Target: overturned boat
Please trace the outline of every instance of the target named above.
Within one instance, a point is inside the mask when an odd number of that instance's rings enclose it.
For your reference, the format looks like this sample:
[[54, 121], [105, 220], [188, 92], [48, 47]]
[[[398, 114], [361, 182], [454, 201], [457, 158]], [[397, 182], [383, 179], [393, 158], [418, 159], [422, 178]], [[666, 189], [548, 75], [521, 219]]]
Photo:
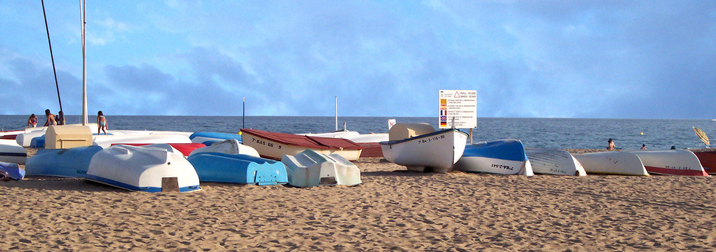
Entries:
[[455, 164], [454, 169], [469, 172], [478, 172], [509, 175], [520, 175], [533, 176], [534, 172], [530, 161], [525, 153], [524, 147], [521, 141], [514, 139], [507, 139], [505, 140], [493, 141], [464, 146], [465, 150], [462, 156]]
[[559, 175], [576, 176], [586, 176], [587, 174], [580, 162], [576, 159], [567, 151], [559, 149], [527, 149], [526, 154], [530, 161], [531, 162], [534, 173], [539, 174]]
[[603, 174], [622, 175], [645, 176], [649, 176], [650, 174], [645, 168], [640, 158], [632, 153], [619, 151], [606, 151], [602, 152], [598, 152], [582, 154], [574, 154], [573, 157], [578, 160], [588, 174]]
[[288, 184], [299, 187], [308, 187], [317, 186], [321, 184], [332, 184], [352, 186], [362, 183], [360, 177], [360, 171], [357, 166], [341, 156], [336, 154], [332, 154], [328, 155], [316, 152], [312, 150], [306, 150], [296, 155], [284, 155], [281, 161], [286, 167], [288, 178]]
[[79, 147], [68, 149], [39, 149], [37, 153], [28, 159], [25, 165], [26, 176], [52, 176], [59, 177], [84, 178], [89, 168], [91, 161], [95, 154], [103, 150], [101, 146], [87, 146], [85, 147]]
[[22, 180], [27, 172], [23, 169], [19, 168], [19, 165], [15, 163], [0, 162], [0, 175], [4, 178], [9, 178], [15, 180]]
[[212, 152], [202, 152], [193, 154], [188, 157], [188, 161], [192, 164], [202, 182], [215, 182], [264, 185], [269, 185], [284, 184], [288, 182], [286, 168], [283, 163], [273, 160], [242, 154], [231, 154]]
[[310, 136], [271, 132], [253, 129], [241, 129], [243, 139], [242, 143], [253, 148], [259, 153], [261, 157], [277, 160], [281, 160], [284, 155], [295, 155], [307, 149], [310, 149], [317, 152], [325, 154], [338, 154], [349, 160], [356, 160], [360, 157], [363, 147], [350, 140], [339, 138], [316, 137]]
[[651, 174], [690, 176], [709, 176], [702, 166], [695, 154], [689, 151], [683, 150], [636, 150], [632, 151], [627, 151], [639, 157], [644, 165], [645, 169]]
[[191, 152], [189, 156], [200, 153], [205, 152], [215, 152], [229, 154], [243, 154], [251, 156], [260, 157], [259, 153], [252, 147], [241, 144], [239, 140], [235, 139], [228, 139], [223, 141], [214, 143], [209, 146], [201, 148], [196, 149]]
[[181, 153], [174, 153], [161, 148], [123, 145], [115, 145], [96, 153], [92, 158], [85, 179], [132, 191], [156, 192], [169, 191], [176, 191], [185, 192], [200, 190], [199, 178], [193, 166], [185, 159]]

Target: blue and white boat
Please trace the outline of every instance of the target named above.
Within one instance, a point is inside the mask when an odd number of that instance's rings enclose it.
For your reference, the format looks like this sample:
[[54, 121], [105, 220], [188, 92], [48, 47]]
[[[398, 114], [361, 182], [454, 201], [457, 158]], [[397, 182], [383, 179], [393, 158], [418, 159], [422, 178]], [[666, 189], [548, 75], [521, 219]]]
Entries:
[[26, 173], [24, 169], [20, 169], [18, 164], [14, 163], [0, 162], [0, 175], [16, 180], [22, 180], [24, 177]]
[[534, 174], [531, 164], [525, 152], [524, 146], [520, 140], [513, 139], [502, 140], [487, 142], [465, 146], [465, 150], [461, 158], [455, 163], [454, 170], [458, 170], [470, 172], [479, 172], [509, 175], [520, 175], [533, 176]]
[[199, 177], [199, 180], [203, 182], [215, 182], [264, 185], [269, 185], [284, 184], [288, 182], [286, 168], [283, 163], [276, 161], [243, 154], [230, 154], [214, 152], [203, 152], [193, 154], [188, 157], [188, 161], [193, 165]]
[[181, 153], [176, 153], [163, 148], [122, 145], [114, 145], [96, 153], [92, 158], [85, 179], [132, 191], [156, 192], [173, 191], [187, 192], [200, 190], [199, 178], [194, 168], [184, 157]]
[[84, 178], [88, 170], [91, 160], [95, 154], [103, 149], [101, 146], [89, 146], [85, 147], [79, 147], [68, 149], [39, 149], [36, 154], [28, 159], [25, 165], [26, 175], [66, 177], [77, 178]]

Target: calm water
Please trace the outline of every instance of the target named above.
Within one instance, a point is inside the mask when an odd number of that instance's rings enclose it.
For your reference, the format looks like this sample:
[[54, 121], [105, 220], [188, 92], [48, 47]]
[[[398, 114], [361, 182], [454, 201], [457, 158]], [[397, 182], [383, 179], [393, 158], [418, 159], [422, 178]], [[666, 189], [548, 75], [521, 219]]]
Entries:
[[[622, 119], [565, 119], [543, 118], [478, 118], [478, 128], [473, 130], [473, 141], [486, 141], [509, 138], [519, 139], [529, 148], [563, 148], [596, 149], [606, 148], [608, 138], [614, 138], [617, 148], [638, 149], [643, 143], [650, 149], [668, 149], [672, 146], [679, 148], [701, 148], [705, 146], [694, 133], [692, 126], [703, 130], [716, 140], [716, 122], [708, 120]], [[204, 116], [115, 116], [107, 115], [110, 129], [153, 130], [182, 131], [192, 132], [205, 131], [231, 133], [237, 133], [242, 127], [242, 117]], [[245, 127], [270, 131], [287, 133], [328, 132], [335, 130], [335, 117], [276, 117], [246, 116]], [[344, 121], [347, 128], [362, 133], [388, 133], [387, 117], [338, 117], [340, 130]], [[0, 115], [0, 129], [5, 130], [23, 129], [29, 116]], [[398, 123], [415, 123], [422, 122], [429, 123], [437, 129], [437, 118], [413, 117], [396, 117]], [[80, 116], [67, 116], [67, 123], [80, 123]], [[44, 124], [45, 116], [39, 116], [40, 124]]]

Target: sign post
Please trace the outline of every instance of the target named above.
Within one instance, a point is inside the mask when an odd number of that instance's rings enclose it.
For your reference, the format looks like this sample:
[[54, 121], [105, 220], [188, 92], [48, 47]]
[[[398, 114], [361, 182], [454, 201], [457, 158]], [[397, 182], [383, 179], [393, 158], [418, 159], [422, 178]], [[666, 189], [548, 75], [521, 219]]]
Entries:
[[470, 138], [472, 143], [472, 129], [477, 127], [476, 106], [477, 94], [477, 90], [439, 90], [439, 128], [470, 128]]

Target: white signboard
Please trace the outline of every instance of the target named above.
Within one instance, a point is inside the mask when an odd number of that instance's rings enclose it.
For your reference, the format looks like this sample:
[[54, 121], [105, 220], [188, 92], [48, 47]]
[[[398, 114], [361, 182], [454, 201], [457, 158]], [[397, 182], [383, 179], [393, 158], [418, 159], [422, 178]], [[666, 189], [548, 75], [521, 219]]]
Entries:
[[439, 90], [439, 128], [451, 128], [454, 119], [455, 128], [473, 128], [477, 127], [476, 106], [477, 94], [477, 90]]

